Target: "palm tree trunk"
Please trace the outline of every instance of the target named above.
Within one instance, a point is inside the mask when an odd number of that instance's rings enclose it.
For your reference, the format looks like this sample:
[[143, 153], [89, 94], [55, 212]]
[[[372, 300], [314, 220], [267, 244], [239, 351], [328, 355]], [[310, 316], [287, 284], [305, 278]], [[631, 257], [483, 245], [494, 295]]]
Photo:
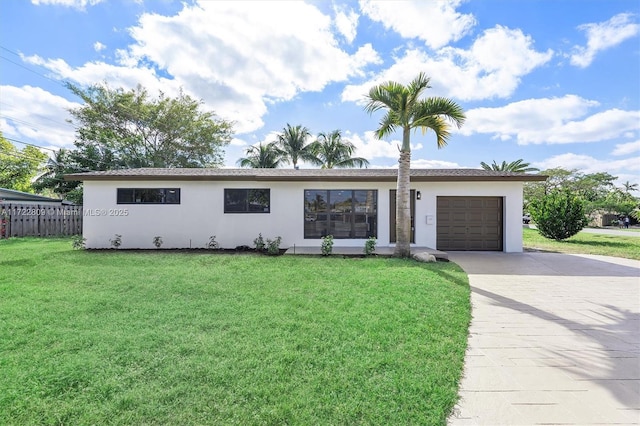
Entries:
[[411, 256], [410, 245], [411, 228], [410, 207], [410, 160], [411, 154], [410, 150], [402, 149], [400, 152], [398, 174], [397, 180], [396, 203], [396, 244], [394, 252], [394, 257], [407, 258]]

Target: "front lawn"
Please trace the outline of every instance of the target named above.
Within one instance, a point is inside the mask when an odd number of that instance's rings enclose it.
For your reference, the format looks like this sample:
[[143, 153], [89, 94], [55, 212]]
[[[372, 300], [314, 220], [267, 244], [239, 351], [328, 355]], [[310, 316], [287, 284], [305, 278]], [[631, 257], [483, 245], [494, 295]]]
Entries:
[[547, 239], [539, 234], [537, 230], [533, 229], [523, 228], [523, 244], [526, 249], [552, 251], [564, 253], [587, 254], [593, 254], [635, 259], [640, 260], [640, 238], [614, 235], [610, 235], [581, 232], [574, 236], [564, 241], [559, 242], [554, 240]]
[[0, 424], [443, 424], [457, 399], [470, 318], [469, 285], [465, 274], [454, 263], [421, 264], [411, 261], [376, 258], [363, 259], [279, 257], [158, 252], [72, 251], [69, 239], [16, 239], [0, 241]]

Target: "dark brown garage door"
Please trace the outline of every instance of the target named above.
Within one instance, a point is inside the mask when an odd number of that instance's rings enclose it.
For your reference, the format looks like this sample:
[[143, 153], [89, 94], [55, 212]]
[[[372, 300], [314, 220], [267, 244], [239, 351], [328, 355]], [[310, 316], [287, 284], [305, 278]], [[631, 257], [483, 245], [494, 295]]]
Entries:
[[503, 199], [499, 197], [437, 197], [437, 249], [447, 251], [477, 250], [484, 251], [503, 251]]

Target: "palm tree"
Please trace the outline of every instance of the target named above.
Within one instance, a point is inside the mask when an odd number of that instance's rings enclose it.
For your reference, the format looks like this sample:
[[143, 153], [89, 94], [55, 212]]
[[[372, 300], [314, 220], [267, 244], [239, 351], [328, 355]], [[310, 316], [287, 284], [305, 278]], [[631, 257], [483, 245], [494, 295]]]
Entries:
[[351, 142], [342, 139], [342, 135], [340, 130], [335, 130], [328, 133], [319, 133], [316, 141], [311, 144], [311, 148], [316, 157], [317, 161], [321, 163], [323, 169], [342, 168], [366, 167], [370, 164], [367, 159], [360, 157], [353, 157], [356, 148]]
[[425, 133], [429, 128], [435, 132], [438, 149], [446, 146], [449, 136], [450, 123], [454, 124], [459, 128], [464, 122], [466, 117], [462, 108], [452, 100], [439, 97], [419, 99], [424, 90], [431, 87], [429, 83], [430, 79], [422, 72], [406, 86], [396, 82], [391, 81], [372, 87], [367, 97], [368, 101], [365, 110], [370, 114], [382, 109], [387, 111], [382, 118], [376, 131], [376, 137], [380, 139], [393, 133], [398, 129], [402, 130], [403, 139], [400, 151], [396, 197], [396, 229], [397, 241], [394, 253], [396, 257], [410, 257], [410, 161], [411, 153], [410, 140], [411, 130], [420, 127]]
[[626, 181], [623, 185], [623, 187], [626, 193], [630, 193], [632, 191], [637, 191], [638, 189], [638, 184], [636, 183], [631, 183], [628, 181]]
[[256, 146], [252, 146], [245, 150], [247, 156], [238, 160], [237, 164], [242, 167], [255, 168], [278, 168], [283, 161], [282, 152], [274, 142], [271, 142], [264, 145], [260, 143]]
[[282, 153], [282, 158], [284, 162], [289, 162], [293, 164], [294, 169], [298, 168], [297, 164], [299, 160], [307, 161], [320, 166], [309, 144], [307, 144], [307, 140], [311, 135], [308, 129], [300, 125], [292, 126], [287, 123], [281, 134], [278, 135], [278, 147]]
[[481, 165], [484, 170], [502, 171], [520, 173], [534, 172], [538, 172], [540, 170], [538, 168], [530, 167], [530, 163], [524, 163], [522, 158], [508, 163], [504, 161], [500, 164], [496, 164], [495, 159], [491, 165], [481, 161]]

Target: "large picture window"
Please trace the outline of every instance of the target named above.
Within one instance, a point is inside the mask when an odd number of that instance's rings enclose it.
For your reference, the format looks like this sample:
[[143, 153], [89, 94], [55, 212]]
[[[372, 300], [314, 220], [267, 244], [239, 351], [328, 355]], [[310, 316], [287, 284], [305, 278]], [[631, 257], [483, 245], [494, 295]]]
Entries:
[[117, 188], [117, 204], [180, 204], [180, 188]]
[[377, 237], [377, 190], [304, 190], [304, 198], [305, 214], [304, 219], [304, 238], [321, 238], [327, 235], [331, 235], [337, 239], [365, 239], [371, 237]]
[[270, 189], [224, 189], [224, 213], [270, 213]]

